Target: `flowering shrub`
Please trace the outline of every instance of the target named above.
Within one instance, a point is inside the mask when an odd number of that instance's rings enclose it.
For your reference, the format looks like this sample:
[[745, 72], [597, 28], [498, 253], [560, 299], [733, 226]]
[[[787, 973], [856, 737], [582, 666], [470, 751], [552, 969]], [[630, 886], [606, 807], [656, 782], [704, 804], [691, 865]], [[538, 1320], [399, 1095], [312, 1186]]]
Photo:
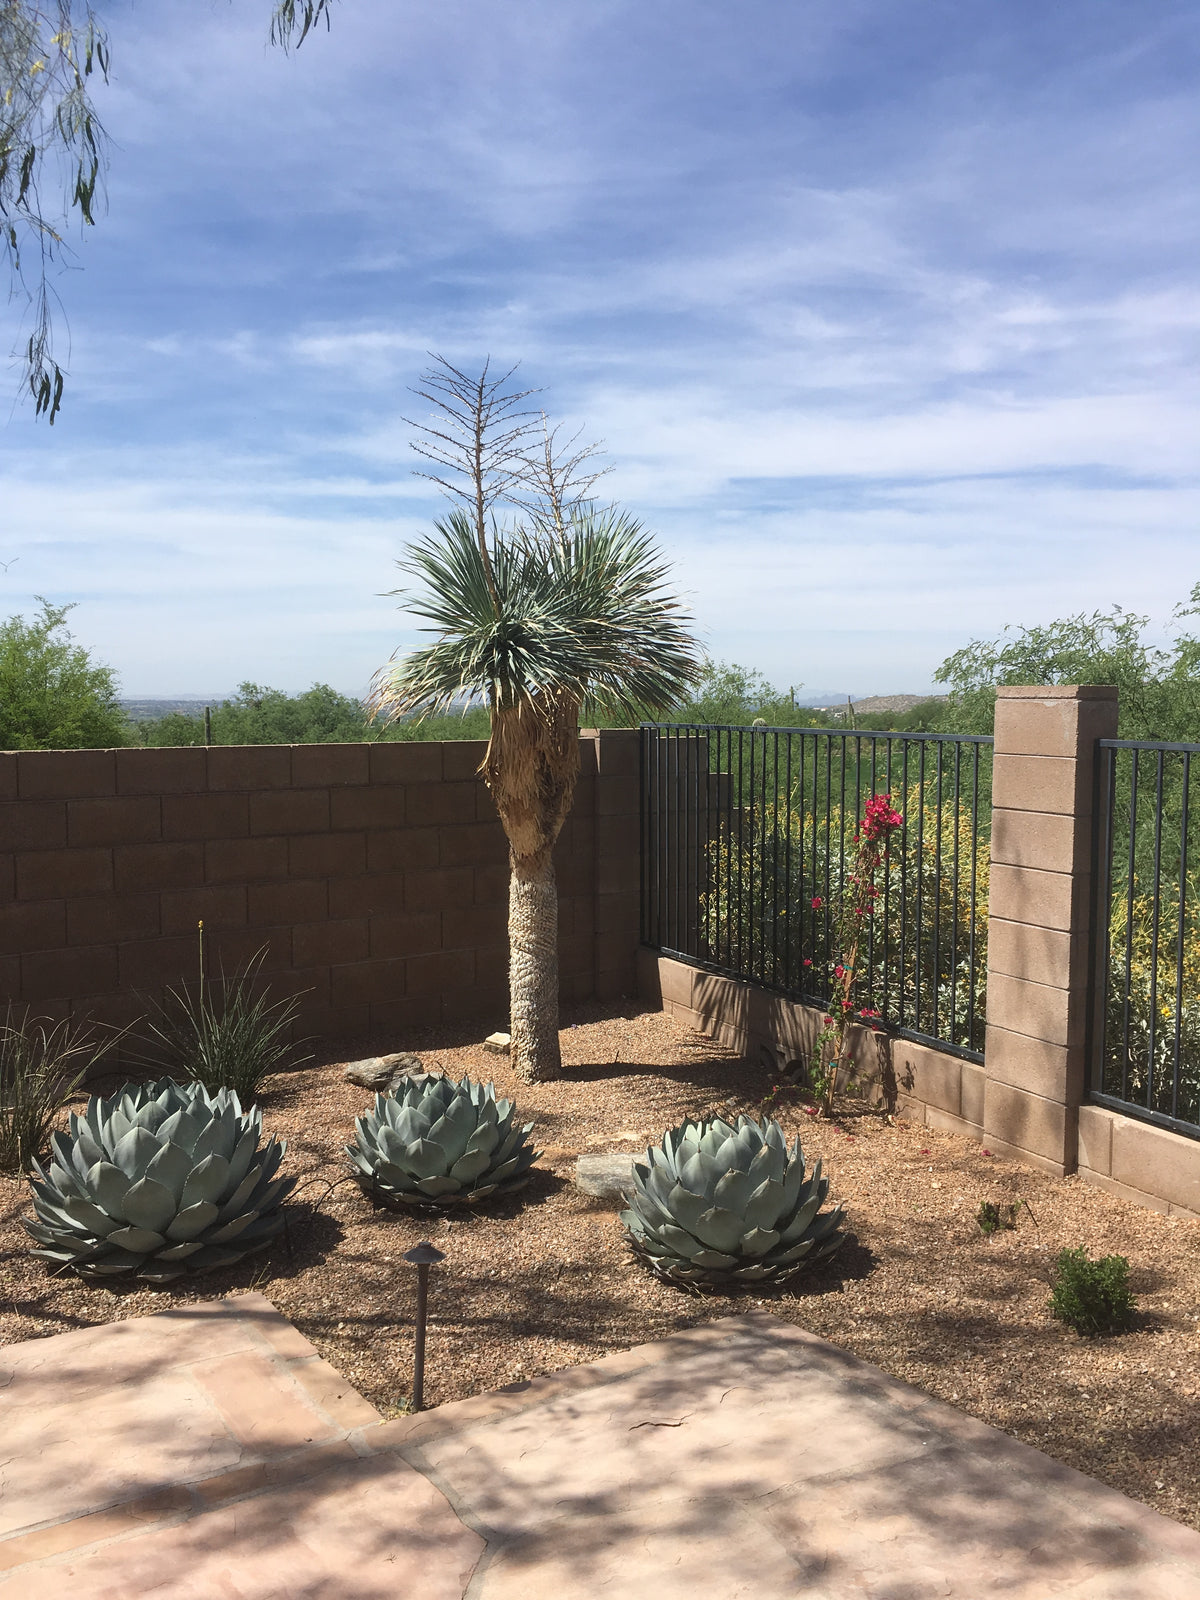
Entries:
[[861, 925], [853, 996], [844, 990], [849, 940], [841, 930], [841, 910], [866, 909], [854, 883], [863, 831], [851, 809], [836, 804], [814, 814], [810, 794], [771, 802], [754, 812], [753, 823], [710, 842], [700, 871], [697, 956], [758, 982], [822, 1005], [833, 1016], [849, 998], [858, 1020], [908, 1027], [966, 1048], [983, 1048], [990, 838], [984, 825], [976, 833], [969, 808], [937, 803], [914, 782], [905, 794], [894, 793], [887, 810], [904, 818], [903, 828], [892, 825], [875, 869], [869, 915], [851, 919]]
[[830, 1112], [840, 1069], [845, 1063], [849, 1029], [854, 1023], [865, 1022], [872, 1026], [881, 1015], [878, 1010], [856, 1004], [856, 994], [861, 982], [864, 948], [868, 941], [868, 922], [875, 914], [880, 893], [877, 880], [884, 863], [890, 836], [904, 825], [903, 816], [893, 806], [891, 794], [874, 794], [866, 801], [863, 818], [853, 836], [855, 849], [848, 876], [843, 881], [842, 897], [834, 932], [833, 949], [839, 954], [833, 965], [834, 997], [833, 1015], [827, 1015], [815, 1042], [810, 1071], [810, 1084]]

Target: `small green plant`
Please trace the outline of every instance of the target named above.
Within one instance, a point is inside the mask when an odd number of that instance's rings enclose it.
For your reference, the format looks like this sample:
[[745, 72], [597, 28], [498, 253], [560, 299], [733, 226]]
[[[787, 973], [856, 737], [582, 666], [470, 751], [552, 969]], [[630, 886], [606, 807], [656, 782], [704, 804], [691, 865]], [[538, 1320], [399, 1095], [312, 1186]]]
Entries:
[[28, 1013], [17, 1016], [9, 1007], [0, 1026], [0, 1172], [24, 1174], [45, 1150], [53, 1119], [79, 1087], [83, 1079], [110, 1046], [111, 1040], [98, 1038], [63, 1021], [57, 1023], [29, 1017]]
[[1049, 1308], [1054, 1316], [1085, 1336], [1123, 1331], [1131, 1325], [1137, 1300], [1128, 1284], [1129, 1263], [1123, 1256], [1111, 1255], [1092, 1261], [1082, 1247], [1060, 1251], [1055, 1264], [1056, 1271]]
[[264, 1079], [271, 1073], [306, 1059], [291, 1036], [300, 1009], [297, 995], [271, 1002], [260, 974], [267, 953], [265, 946], [231, 975], [212, 980], [206, 977], [203, 922], [199, 923], [199, 981], [196, 989], [170, 989], [149, 1026], [151, 1045], [147, 1060], [172, 1076], [200, 1083], [211, 1093], [227, 1088], [249, 1107], [257, 1100]]
[[1016, 1228], [1018, 1215], [1022, 1205], [1020, 1201], [1006, 1205], [984, 1200], [980, 1205], [976, 1218], [980, 1230], [987, 1236], [1002, 1230], [1012, 1230]]

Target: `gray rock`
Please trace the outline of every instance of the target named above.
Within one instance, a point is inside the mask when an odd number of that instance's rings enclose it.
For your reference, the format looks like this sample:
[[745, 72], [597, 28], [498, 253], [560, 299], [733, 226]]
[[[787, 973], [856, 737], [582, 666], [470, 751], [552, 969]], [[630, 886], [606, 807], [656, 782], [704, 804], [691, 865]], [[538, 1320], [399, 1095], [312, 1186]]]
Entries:
[[585, 1194], [622, 1205], [626, 1204], [633, 1190], [633, 1166], [638, 1157], [632, 1154], [604, 1153], [577, 1157], [574, 1180], [578, 1189]]
[[419, 1057], [408, 1053], [395, 1053], [353, 1062], [345, 1067], [343, 1075], [346, 1080], [360, 1086], [382, 1092], [387, 1092], [396, 1088], [401, 1081], [407, 1077], [423, 1074], [425, 1069]]

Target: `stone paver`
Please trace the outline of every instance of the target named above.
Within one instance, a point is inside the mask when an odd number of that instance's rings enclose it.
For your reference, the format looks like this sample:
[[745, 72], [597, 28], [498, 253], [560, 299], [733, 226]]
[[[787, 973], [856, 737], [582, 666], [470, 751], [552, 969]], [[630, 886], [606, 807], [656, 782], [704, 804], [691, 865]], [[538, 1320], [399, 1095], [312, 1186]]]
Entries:
[[0, 1600], [37, 1600], [62, 1592], [77, 1600], [391, 1600], [772, 1600], [784, 1596], [818, 1600], [1194, 1600], [1200, 1593], [1200, 1536], [817, 1339], [763, 1314], [728, 1319], [568, 1371], [422, 1414], [385, 1422], [259, 1294], [0, 1349]]

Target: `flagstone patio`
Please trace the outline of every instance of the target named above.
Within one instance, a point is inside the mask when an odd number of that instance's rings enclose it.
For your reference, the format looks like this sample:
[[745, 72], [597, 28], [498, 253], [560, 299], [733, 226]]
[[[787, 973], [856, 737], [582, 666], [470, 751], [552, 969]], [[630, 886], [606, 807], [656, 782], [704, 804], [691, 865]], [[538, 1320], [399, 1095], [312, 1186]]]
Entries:
[[259, 1294], [247, 1294], [0, 1348], [0, 1600], [38, 1600], [62, 1592], [77, 1600], [301, 1600], [587, 1600], [591, 1597], [726, 1600], [960, 1597], [964, 1600], [1193, 1600], [1200, 1591], [1200, 1535], [766, 1314], [729, 1318], [614, 1357], [414, 1416], [385, 1422]]

